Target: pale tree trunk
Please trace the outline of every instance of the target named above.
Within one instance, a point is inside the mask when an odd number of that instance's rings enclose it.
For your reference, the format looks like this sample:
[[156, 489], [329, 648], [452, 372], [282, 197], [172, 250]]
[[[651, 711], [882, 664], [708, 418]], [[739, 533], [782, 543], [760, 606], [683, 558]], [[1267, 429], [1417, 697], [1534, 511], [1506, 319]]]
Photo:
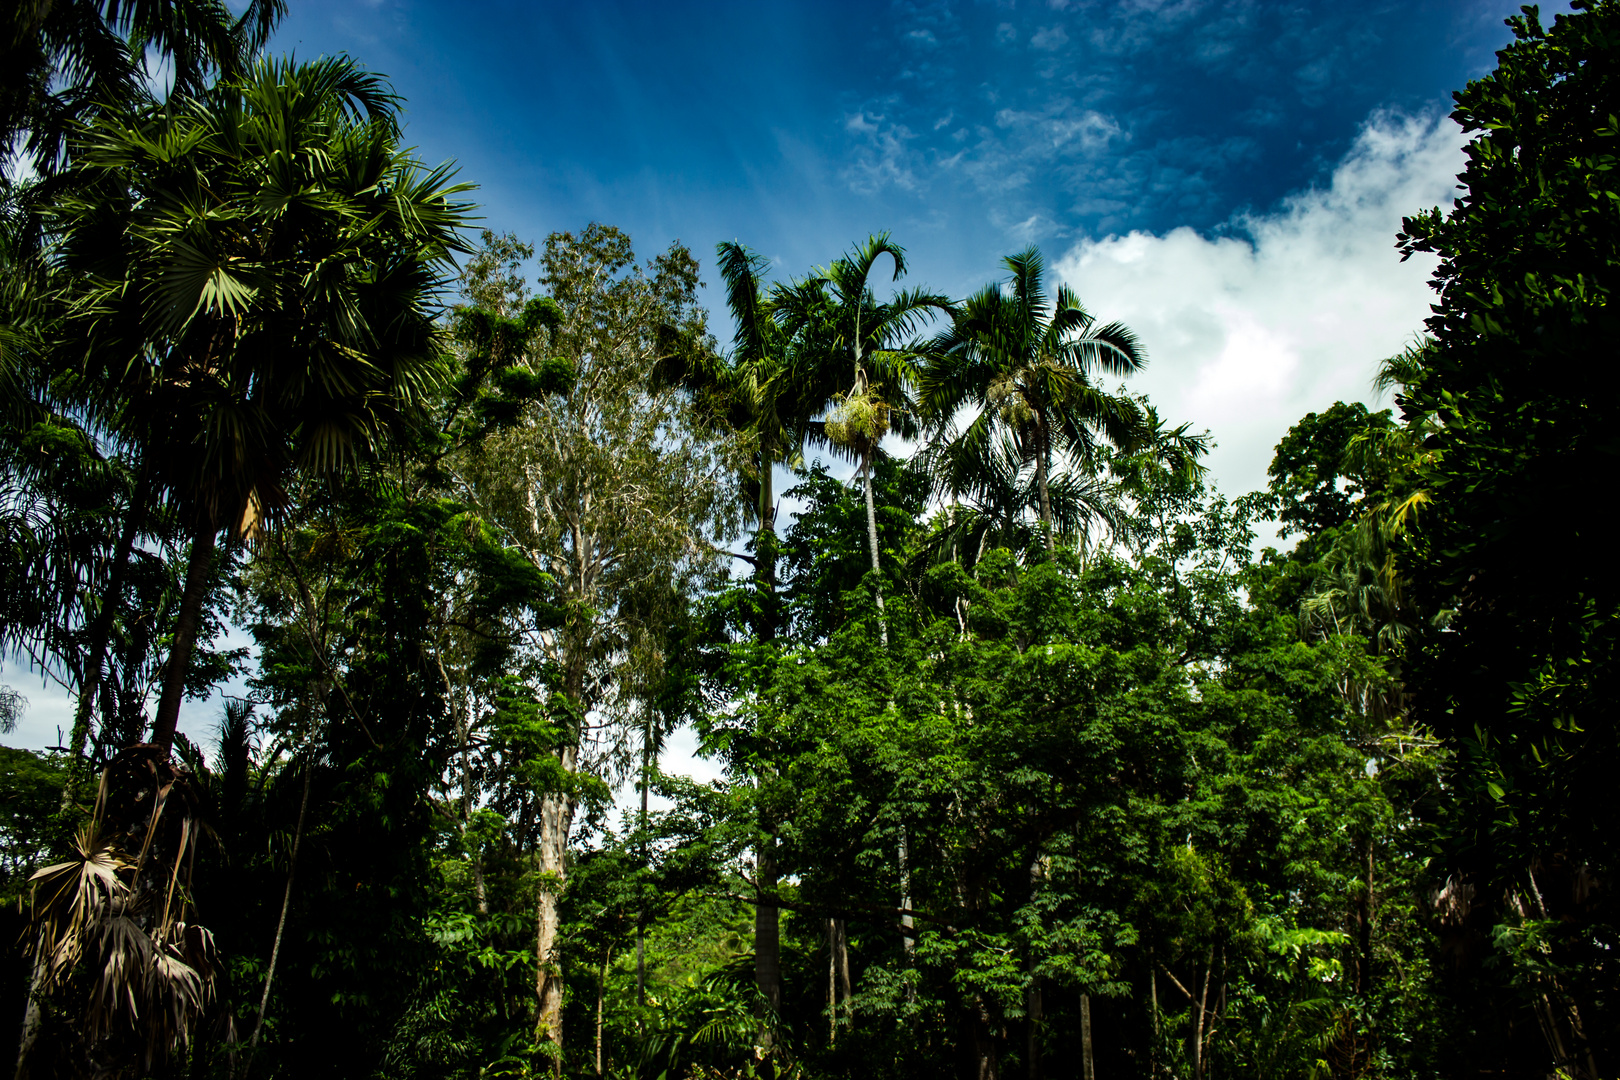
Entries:
[[[645, 966], [645, 937], [647, 921], [645, 902], [645, 883], [639, 891], [636, 936], [636, 982], [638, 1007], [645, 1006], [646, 971]], [[640, 796], [640, 829], [642, 833], [641, 854], [643, 869], [647, 867], [647, 856], [645, 834], [649, 809], [649, 800], [647, 776], [646, 747], [644, 755]]]
[[37, 938], [35, 944], [35, 957], [21, 1035], [15, 1073], [16, 1080], [28, 1080], [27, 1060], [37, 1040], [44, 1021], [41, 1002], [47, 963], [46, 952]]
[[829, 962], [828, 969], [827, 998], [827, 1008], [829, 1039], [829, 1046], [836, 1045], [837, 1027], [837, 920], [829, 917], [826, 921]]
[[207, 594], [218, 532], [210, 522], [198, 527], [193, 538], [184, 591], [169, 658], [165, 669], [163, 689], [154, 723], [150, 741], [166, 751], [172, 746], [186, 679]]
[[878, 534], [875, 518], [875, 505], [872, 478], [875, 463], [873, 450], [868, 450], [862, 468], [870, 559], [875, 578], [874, 588], [881, 642], [885, 648], [889, 645], [882, 586]]
[[599, 1078], [604, 1077], [603, 1048], [604, 1014], [605, 986], [612, 952], [611, 945], [606, 951], [599, 973], [595, 1023], [595, 1075]]
[[[898, 857], [901, 891], [901, 908], [900, 925], [902, 936], [902, 944], [908, 966], [914, 962], [915, 945], [914, 920], [912, 912], [911, 877], [909, 865], [909, 850], [907, 829], [901, 828], [898, 844]], [[913, 991], [908, 990], [908, 998], [915, 995]]]
[[[464, 848], [473, 808], [472, 773], [470, 748], [473, 705], [461, 694], [453, 693], [446, 677], [447, 696], [452, 702], [452, 710], [456, 714], [462, 773], [462, 790], [460, 831]], [[479, 915], [488, 915], [488, 907], [482, 847], [471, 854], [470, 866], [472, 870], [476, 908]], [[441, 657], [440, 664], [441, 675], [445, 674]]]
[[[562, 1053], [564, 1044], [562, 1018], [564, 984], [559, 936], [558, 902], [565, 888], [567, 877], [566, 855], [572, 820], [576, 807], [572, 795], [552, 792], [541, 796], [540, 805], [537, 900], [536, 956], [536, 1036], [538, 1040], [551, 1042], [555, 1047], [554, 1072], [560, 1075]], [[577, 749], [569, 746], [561, 753], [564, 772], [572, 774], [576, 765]]]
[[1036, 461], [1041, 520], [1046, 547], [1049, 555], [1056, 549], [1053, 534], [1049, 486], [1050, 453], [1049, 436], [1044, 415], [1037, 422], [1037, 436], [1039, 443]]
[[1195, 1022], [1192, 1035], [1193, 1080], [1203, 1080], [1204, 1072], [1203, 1052], [1207, 1020], [1207, 1010], [1210, 982], [1213, 968], [1214, 952], [1212, 948], [1206, 964], [1205, 976], [1201, 993], [1195, 1007]]

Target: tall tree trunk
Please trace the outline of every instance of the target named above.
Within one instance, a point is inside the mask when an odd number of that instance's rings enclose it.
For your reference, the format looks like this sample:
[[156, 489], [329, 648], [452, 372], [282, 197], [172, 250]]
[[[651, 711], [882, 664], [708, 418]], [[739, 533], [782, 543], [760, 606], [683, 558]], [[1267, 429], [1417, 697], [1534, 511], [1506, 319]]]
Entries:
[[761, 997], [757, 1045], [763, 1053], [760, 1067], [762, 1076], [774, 1077], [773, 1032], [774, 1018], [781, 1007], [781, 977], [779, 923], [779, 909], [774, 902], [777, 883], [777, 871], [774, 857], [775, 833], [769, 831], [760, 844], [756, 868], [756, 888], [758, 900], [755, 906], [755, 978]]
[[881, 570], [872, 476], [875, 463], [873, 450], [869, 449], [865, 455], [861, 469], [863, 480], [870, 559], [875, 578], [875, 597], [881, 641], [884, 647], [888, 647], [888, 636], [881, 579]]
[[[909, 855], [908, 832], [902, 825], [898, 843], [898, 858], [901, 892], [901, 908], [900, 925], [903, 949], [908, 967], [914, 962], [915, 945], [914, 918], [912, 912], [911, 877], [909, 865]], [[908, 1000], [915, 992], [908, 988]]]
[[[645, 886], [644, 880], [638, 891], [638, 904], [636, 934], [636, 982], [638, 1007], [644, 1007], [646, 1002], [645, 938], [647, 921]], [[643, 871], [647, 870], [648, 858], [646, 843], [646, 833], [649, 804], [647, 768], [647, 749], [644, 743], [640, 804], [639, 828], [642, 837], [640, 854]]]
[[1089, 994], [1083, 992], [1080, 996], [1080, 1009], [1082, 1056], [1082, 1080], [1095, 1080], [1090, 999]]
[[[1036, 972], [1038, 965], [1036, 950], [1032, 943], [1026, 943], [1026, 971], [1029, 977], [1029, 984], [1025, 992], [1026, 1030], [1026, 1076], [1031, 1080], [1037, 1080], [1042, 1074], [1040, 1055], [1040, 1032], [1044, 1006], [1041, 982]], [[1032, 858], [1028, 872], [1030, 901], [1035, 900], [1046, 877], [1047, 860], [1038, 854]], [[1082, 1019], [1086, 1016], [1086, 997], [1081, 995]]]
[[992, 1028], [988, 1006], [981, 995], [975, 995], [967, 1011], [968, 1038], [966, 1042], [972, 1053], [971, 1063], [973, 1080], [999, 1080], [998, 1056], [995, 1042], [996, 1035]]
[[[756, 852], [756, 899], [754, 914], [755, 981], [761, 996], [755, 1042], [762, 1055], [759, 1073], [768, 1080], [775, 1075], [773, 1024], [781, 1004], [780, 908], [774, 902], [777, 882], [774, 823], [761, 821], [762, 838]], [[759, 504], [757, 508], [756, 579], [761, 598], [756, 634], [761, 645], [774, 641], [777, 637], [775, 504], [774, 499], [774, 455], [772, 445], [766, 441], [761, 446]], [[756, 780], [763, 787], [772, 773], [767, 765]]]
[[[564, 985], [559, 929], [558, 902], [566, 886], [567, 874], [566, 860], [568, 839], [576, 806], [572, 795], [553, 792], [542, 795], [540, 807], [537, 900], [536, 958], [536, 1035], [537, 1039], [550, 1042], [555, 1046], [554, 1073], [560, 1076], [562, 1051], [564, 1045], [562, 1016]], [[562, 754], [564, 772], [573, 774], [578, 750], [569, 746]]]
[[259, 1010], [249, 1042], [248, 1050], [244, 1064], [244, 1072], [251, 1068], [252, 1059], [262, 1030], [284, 933], [293, 887], [301, 836], [305, 821], [310, 789], [313, 761], [306, 761], [299, 812], [289, 859], [289, 866], [282, 904], [262, 992]]
[[165, 668], [163, 689], [150, 740], [167, 752], [172, 745], [188, 672], [212, 570], [217, 531], [211, 523], [206, 522], [198, 527], [193, 537], [181, 607], [179, 612], [169, 658]]
[[15, 1080], [24, 1080], [28, 1077], [27, 1062], [43, 1025], [42, 997], [47, 963], [47, 954], [40, 941], [35, 939], [35, 956], [21, 1034], [15, 1072]]
[[1149, 1052], [1149, 1077], [1157, 1077], [1157, 1057], [1160, 1035], [1160, 1016], [1157, 991], [1157, 973], [1154, 963], [1152, 950], [1149, 950], [1151, 1026], [1152, 1041]]
[[604, 1076], [603, 1048], [605, 985], [612, 953], [611, 945], [605, 952], [598, 979], [595, 1025], [595, 1074], [599, 1079]]
[[1366, 869], [1365, 892], [1360, 904], [1358, 990], [1363, 996], [1372, 994], [1372, 928], [1374, 912], [1374, 843], [1370, 834], [1366, 842]]
[[[452, 710], [457, 722], [462, 776], [461, 785], [460, 832], [464, 849], [473, 808], [472, 773], [470, 748], [472, 707], [463, 697], [459, 705], [454, 703], [460, 695], [453, 694], [441, 658], [439, 666], [446, 683], [447, 696], [452, 702]], [[482, 846], [471, 854], [470, 866], [473, 877], [476, 910], [480, 916], [488, 914], [487, 892], [484, 871]]]
[[847, 1023], [852, 1022], [852, 978], [848, 943], [847, 922], [842, 916], [834, 918], [836, 926], [836, 945], [834, 956], [836, 963], [838, 1003]]
[[1037, 437], [1039, 445], [1036, 456], [1037, 478], [1042, 526], [1046, 547], [1049, 555], [1056, 549], [1053, 534], [1049, 486], [1050, 454], [1050, 440], [1044, 415], [1037, 419]]
[[1191, 1034], [1192, 1048], [1193, 1080], [1203, 1080], [1204, 1072], [1203, 1052], [1206, 1026], [1209, 987], [1213, 969], [1214, 951], [1212, 946], [1206, 965], [1206, 972], [1200, 997], [1194, 1002], [1195, 1010], [1195, 1020]]
[[829, 1046], [836, 1045], [837, 1027], [837, 1006], [838, 1002], [837, 985], [837, 919], [827, 918], [826, 923], [829, 963], [828, 968], [827, 997], [827, 1008], [829, 1039]]

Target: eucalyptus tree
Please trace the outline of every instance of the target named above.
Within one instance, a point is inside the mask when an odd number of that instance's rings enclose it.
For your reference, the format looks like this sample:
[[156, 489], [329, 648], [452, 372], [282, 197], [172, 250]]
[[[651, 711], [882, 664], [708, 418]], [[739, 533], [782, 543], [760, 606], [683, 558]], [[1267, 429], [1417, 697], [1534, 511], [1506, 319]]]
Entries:
[[220, 534], [250, 534], [285, 504], [290, 472], [336, 472], [377, 454], [390, 432], [411, 421], [441, 377], [434, 299], [467, 212], [448, 166], [426, 171], [399, 142], [397, 99], [383, 82], [346, 58], [305, 63], [266, 61], [196, 97], [175, 95], [166, 104], [104, 109], [78, 139], [70, 185], [48, 212], [75, 295], [63, 335], [83, 347], [72, 363], [80, 386], [99, 390], [82, 407], [135, 451], [157, 490], [177, 507], [191, 532], [189, 561], [171, 654], [151, 739], [164, 748], [171, 742]]
[[[1070, 455], [1083, 463], [1093, 459], [1100, 440], [1121, 448], [1134, 447], [1143, 436], [1141, 411], [1130, 398], [1109, 393], [1092, 382], [1097, 373], [1124, 377], [1141, 369], [1147, 358], [1133, 331], [1118, 322], [1099, 326], [1066, 284], [1058, 287], [1055, 303], [1047, 297], [1044, 259], [1033, 245], [1003, 261], [1012, 276], [1006, 285], [988, 285], [963, 303], [950, 329], [936, 337], [918, 379], [920, 405], [939, 435], [971, 445], [988, 443], [996, 429], [1010, 433], [1024, 458], [1035, 466], [1040, 519], [1048, 551], [1055, 545], [1050, 485], [1054, 454]], [[963, 432], [954, 432], [955, 414], [970, 406], [979, 411]]]
[[[778, 298], [787, 325], [803, 349], [849, 378], [849, 390], [826, 399], [827, 413], [811, 433], [855, 459], [866, 502], [869, 553], [874, 574], [881, 572], [871, 470], [884, 437], [891, 432], [910, 438], [919, 434], [916, 410], [911, 401], [912, 365], [918, 348], [912, 338], [921, 322], [956, 311], [949, 298], [921, 289], [900, 291], [880, 304], [868, 283], [876, 264], [886, 256], [893, 261], [893, 282], [906, 274], [905, 252], [886, 232], [871, 236], [832, 264], [780, 291]], [[880, 583], [875, 598], [881, 627], [883, 616], [883, 597]]]
[[528, 765], [537, 800], [536, 1031], [560, 1053], [562, 1043], [563, 978], [558, 903], [568, 879], [568, 842], [578, 808], [600, 785], [617, 743], [625, 741], [664, 671], [670, 604], [719, 571], [719, 556], [709, 537], [727, 532], [731, 507], [726, 480], [734, 465], [728, 446], [695, 424], [688, 396], [650, 377], [673, 341], [705, 343], [705, 316], [696, 299], [697, 264], [680, 245], [638, 267], [627, 234], [595, 223], [579, 234], [553, 233], [540, 251], [541, 283], [559, 316], [539, 346], [572, 373], [564, 390], [531, 402], [511, 426], [490, 436], [467, 470], [477, 511], [507, 545], [528, 560], [547, 584], [537, 602], [557, 613], [554, 627], [532, 632], [523, 655], [550, 745]]

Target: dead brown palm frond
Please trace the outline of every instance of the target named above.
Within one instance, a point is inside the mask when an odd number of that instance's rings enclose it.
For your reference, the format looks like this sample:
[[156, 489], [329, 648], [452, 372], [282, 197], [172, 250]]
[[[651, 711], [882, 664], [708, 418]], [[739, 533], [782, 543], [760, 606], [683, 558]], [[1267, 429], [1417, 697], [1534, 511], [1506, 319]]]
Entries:
[[93, 822], [81, 828], [74, 841], [74, 859], [38, 870], [32, 877], [34, 922], [33, 946], [45, 960], [45, 991], [52, 991], [80, 960], [88, 930], [109, 912], [126, 904], [131, 891], [119, 875], [134, 865], [101, 839], [97, 823]]
[[[187, 773], [154, 746], [127, 747], [103, 774], [93, 819], [76, 837], [73, 858], [34, 874], [30, 943], [36, 959], [32, 998], [38, 1000], [88, 986], [88, 994], [77, 1009], [81, 1030], [91, 1044], [108, 1048], [141, 1046], [148, 1065], [188, 1043], [192, 1029], [212, 1000], [217, 963], [212, 936], [206, 929], [186, 922], [191, 864], [198, 836], [206, 829]], [[20, 1059], [27, 1059], [37, 1023], [26, 1031]]]

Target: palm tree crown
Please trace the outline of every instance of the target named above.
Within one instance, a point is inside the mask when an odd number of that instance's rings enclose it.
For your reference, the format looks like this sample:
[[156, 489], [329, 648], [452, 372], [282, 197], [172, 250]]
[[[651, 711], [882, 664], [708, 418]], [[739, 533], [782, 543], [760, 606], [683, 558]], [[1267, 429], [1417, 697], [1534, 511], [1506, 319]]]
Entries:
[[[1023, 457], [1036, 467], [1041, 522], [1049, 551], [1053, 547], [1050, 479], [1054, 452], [1090, 459], [1101, 440], [1123, 449], [1139, 442], [1143, 421], [1140, 410], [1130, 398], [1109, 393], [1093, 384], [1095, 373], [1125, 376], [1142, 369], [1147, 356], [1131, 330], [1118, 322], [1100, 326], [1066, 285], [1059, 285], [1055, 304], [1048, 300], [1042, 254], [1033, 246], [1003, 260], [1012, 277], [1006, 285], [990, 284], [964, 302], [951, 328], [934, 340], [928, 362], [918, 378], [922, 410], [944, 437], [987, 448], [995, 429], [1010, 434]], [[954, 416], [964, 407], [976, 407], [979, 411], [964, 432], [954, 433]]]

